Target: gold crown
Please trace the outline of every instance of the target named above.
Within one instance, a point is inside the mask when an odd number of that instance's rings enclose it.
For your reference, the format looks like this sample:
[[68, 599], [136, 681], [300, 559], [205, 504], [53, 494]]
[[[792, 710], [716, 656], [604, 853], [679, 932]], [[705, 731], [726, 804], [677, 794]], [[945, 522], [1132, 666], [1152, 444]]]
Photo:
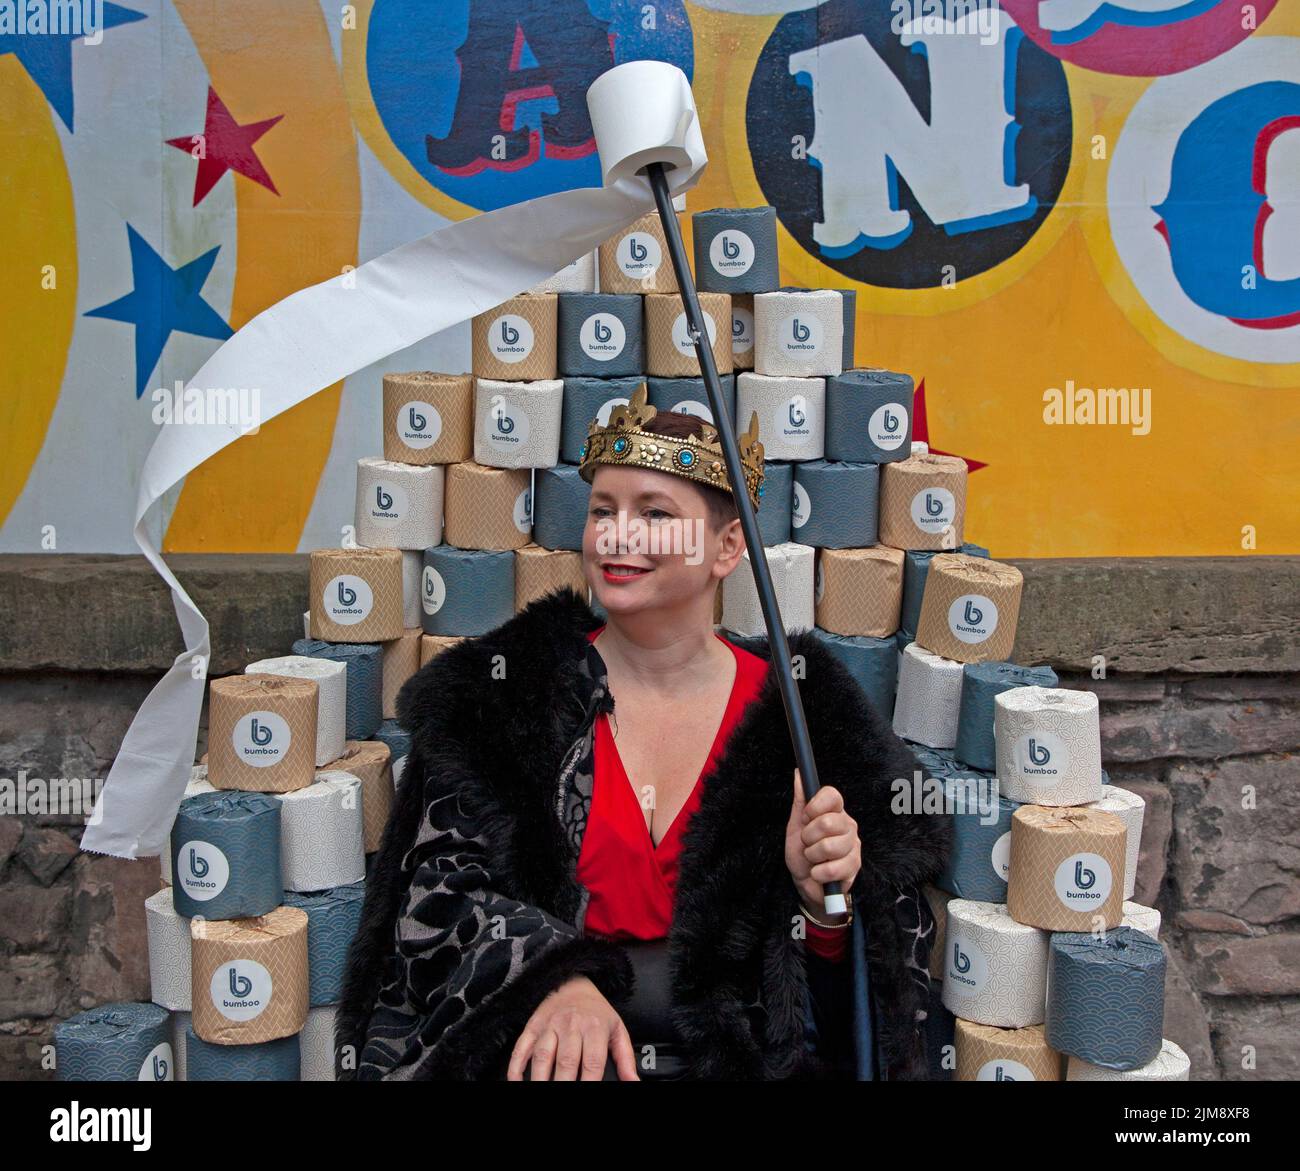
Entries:
[[[610, 411], [608, 424], [603, 427], [593, 418], [579, 458], [579, 474], [590, 484], [598, 464], [643, 467], [678, 475], [730, 493], [732, 488], [716, 426], [701, 419], [702, 435], [685, 439], [650, 432], [643, 429], [659, 412], [647, 402], [647, 384], [642, 381], [626, 405], [618, 405]], [[752, 412], [748, 429], [737, 437], [747, 491], [754, 508], [758, 509], [763, 489], [763, 446], [758, 437], [757, 412]]]

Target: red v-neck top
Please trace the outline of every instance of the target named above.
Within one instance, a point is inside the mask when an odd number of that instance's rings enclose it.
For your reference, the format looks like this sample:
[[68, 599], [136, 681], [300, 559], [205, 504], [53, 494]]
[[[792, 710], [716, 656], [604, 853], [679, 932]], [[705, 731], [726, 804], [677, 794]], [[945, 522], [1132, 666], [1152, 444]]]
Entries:
[[[595, 727], [593, 794], [577, 870], [577, 879], [590, 893], [583, 930], [612, 939], [649, 940], [666, 938], [670, 927], [684, 830], [700, 803], [703, 786], [749, 704], [758, 698], [769, 666], [766, 660], [716, 635], [730, 648], [737, 662], [734, 684], [708, 757], [689, 796], [656, 847], [653, 843], [637, 793], [617, 750], [607, 714], [598, 715]], [[826, 929], [807, 923], [805, 940], [809, 950], [826, 959], [839, 960], [845, 956], [846, 930]], [[588, 641], [594, 641], [604, 626], [587, 633]]]

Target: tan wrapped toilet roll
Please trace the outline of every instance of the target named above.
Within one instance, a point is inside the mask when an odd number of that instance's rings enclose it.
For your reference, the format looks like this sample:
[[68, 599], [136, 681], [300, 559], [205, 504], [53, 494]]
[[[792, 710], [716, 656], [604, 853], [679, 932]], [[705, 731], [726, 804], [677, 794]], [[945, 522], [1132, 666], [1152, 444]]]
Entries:
[[1037, 1024], [1021, 1028], [1000, 1028], [958, 1019], [955, 1025], [956, 1081], [1062, 1081], [1062, 1056], [1048, 1046], [1043, 1025]]
[[449, 636], [422, 634], [420, 642], [420, 667], [424, 666], [440, 653], [463, 640], [464, 636]]
[[559, 462], [564, 382], [559, 379], [511, 382], [480, 378], [476, 382], [474, 459], [480, 465], [501, 468], [553, 467]]
[[[764, 548], [779, 609], [787, 631], [811, 629], [815, 623], [814, 586], [816, 550], [810, 546], [787, 542]], [[766, 630], [749, 560], [750, 552], [747, 548], [742, 555], [745, 562], [723, 580], [723, 609], [722, 626], [740, 636], [762, 636]]]
[[1116, 814], [1124, 821], [1127, 830], [1124, 887], [1124, 899], [1131, 899], [1135, 893], [1137, 873], [1145, 811], [1145, 801], [1140, 795], [1117, 786], [1103, 785], [1101, 790], [1102, 796], [1098, 801], [1091, 803], [1088, 807]]
[[752, 370], [754, 366], [755, 355], [754, 351], [755, 339], [754, 293], [731, 293], [732, 322], [732, 342], [733, 364], [735, 371]]
[[357, 463], [354, 517], [357, 544], [365, 547], [420, 551], [441, 541], [443, 513], [444, 469], [441, 465], [420, 466], [363, 456]]
[[418, 671], [420, 666], [420, 639], [423, 631], [418, 627], [404, 629], [401, 638], [382, 643], [382, 714], [384, 719], [396, 718], [396, 706], [397, 696], [407, 679]]
[[214, 788], [281, 793], [307, 787], [314, 777], [319, 689], [315, 680], [274, 675], [243, 675], [211, 680], [209, 694], [208, 780]]
[[662, 222], [657, 211], [639, 218], [626, 228], [601, 244], [598, 249], [599, 289], [604, 293], [675, 293], [679, 288], [671, 261]]
[[376, 643], [400, 637], [403, 627], [404, 608], [402, 554], [395, 548], [317, 549], [310, 554], [309, 578], [312, 638], [331, 642]]
[[994, 730], [996, 767], [1001, 795], [1013, 801], [1050, 806], [1078, 806], [1099, 801], [1103, 795], [1098, 697], [1092, 691], [1028, 686], [1003, 691], [994, 697]]
[[[652, 294], [646, 296], [644, 302], [644, 319], [647, 375], [661, 377], [699, 377], [701, 373], [694, 346], [689, 337], [684, 304], [679, 294]], [[706, 317], [706, 325], [717, 370], [720, 375], [733, 373], [730, 295], [722, 293], [700, 292], [698, 296], [701, 309]]]
[[337, 756], [345, 744], [347, 663], [298, 655], [290, 655], [259, 660], [244, 667], [246, 675], [260, 674], [309, 679], [318, 685], [318, 698], [316, 724], [317, 732], [315, 763], [318, 767]]
[[1163, 1038], [1160, 1052], [1155, 1059], [1146, 1065], [1136, 1069], [1123, 1071], [1104, 1068], [1072, 1056], [1067, 1059], [1066, 1081], [1086, 1081], [1169, 1082], [1190, 1080], [1190, 1062], [1185, 1052], [1175, 1043]]
[[384, 374], [383, 379], [383, 447], [385, 459], [412, 465], [451, 464], [471, 457], [473, 437], [473, 376], [469, 374], [448, 374], [426, 371]]
[[556, 294], [525, 294], [510, 299], [473, 318], [471, 332], [471, 371], [478, 378], [527, 381], [556, 379], [557, 374], [557, 344], [558, 300]]
[[253, 1044], [291, 1035], [303, 1028], [308, 1010], [308, 958], [307, 913], [299, 908], [281, 906], [263, 916], [228, 921], [191, 920], [193, 1028], [196, 1035], [209, 1043], [233, 1045]]
[[447, 467], [444, 513], [444, 542], [459, 548], [503, 550], [517, 549], [529, 543], [531, 536], [531, 472], [526, 468], [509, 469], [489, 467], [470, 460]]
[[907, 550], [932, 550], [955, 549], [963, 543], [963, 534], [967, 471], [965, 461], [959, 458], [926, 453], [912, 455], [907, 459], [882, 465], [879, 537], [881, 543]]
[[941, 553], [930, 560], [916, 633], [916, 641], [932, 652], [963, 663], [1009, 660], [1014, 643], [1023, 583], [1021, 571], [1013, 566], [961, 553]]
[[1012, 816], [1007, 912], [1018, 921], [1051, 932], [1088, 932], [1100, 923], [1104, 928], [1119, 927], [1122, 917], [1126, 827], [1117, 815], [1083, 807], [1061, 808], [1023, 804]]
[[584, 598], [588, 597], [589, 589], [583, 570], [581, 553], [573, 550], [547, 550], [533, 543], [516, 550], [515, 558], [515, 611], [521, 610], [531, 602], [555, 590], [570, 586]]
[[1045, 1022], [1049, 934], [1014, 920], [1008, 913], [1008, 906], [953, 898], [947, 907], [942, 1004], [959, 1018], [1002, 1028], [1020, 1028]]
[[947, 907], [954, 897], [949, 893], [927, 884], [922, 888], [935, 921], [935, 932], [931, 947], [929, 970], [932, 980], [942, 981], [945, 964], [945, 945], [947, 921]]
[[815, 587], [815, 617], [818, 628], [844, 636], [889, 637], [898, 630], [902, 599], [904, 554], [901, 550], [881, 545], [866, 548], [820, 549], [817, 555]]
[[390, 765], [391, 752], [387, 744], [379, 741], [349, 741], [344, 752], [326, 766], [326, 771], [347, 773], [359, 780], [362, 810], [363, 851], [368, 854], [378, 849], [393, 807], [395, 791]]

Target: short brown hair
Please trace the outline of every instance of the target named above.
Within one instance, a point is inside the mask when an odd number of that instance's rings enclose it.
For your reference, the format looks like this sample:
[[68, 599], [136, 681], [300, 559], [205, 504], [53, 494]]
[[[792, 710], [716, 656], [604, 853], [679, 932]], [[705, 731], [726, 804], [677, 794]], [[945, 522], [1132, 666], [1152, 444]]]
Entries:
[[[692, 414], [660, 410], [642, 429], [649, 432], [679, 439], [698, 438], [702, 436], [703, 419]], [[716, 530], [720, 530], [731, 521], [738, 519], [738, 509], [730, 492], [694, 480], [705, 496], [711, 526]]]

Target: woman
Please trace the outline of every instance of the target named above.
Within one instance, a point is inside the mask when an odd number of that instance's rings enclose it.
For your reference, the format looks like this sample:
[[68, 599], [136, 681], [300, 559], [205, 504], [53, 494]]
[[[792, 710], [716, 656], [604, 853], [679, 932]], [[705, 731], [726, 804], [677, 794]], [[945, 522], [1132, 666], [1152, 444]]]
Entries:
[[[951, 830], [947, 816], [891, 813], [893, 782], [910, 781], [917, 762], [841, 665], [810, 631], [788, 638], [823, 788], [805, 806], [765, 639], [743, 648], [714, 634], [712, 616], [717, 585], [741, 566], [744, 543], [714, 429], [690, 416], [655, 413], [642, 386], [603, 428], [593, 422], [579, 470], [593, 486], [583, 551], [584, 572], [604, 619], [572, 590], [554, 591], [490, 633], [450, 647], [407, 682], [399, 698], [399, 717], [414, 739], [398, 801], [368, 883], [363, 922], [352, 947], [336, 1037], [340, 1078], [565, 1080], [854, 1076], [853, 1035], [871, 1031], [877, 1077], [925, 1078], [923, 1041], [933, 920], [918, 886], [941, 870]], [[763, 453], [754, 420], [740, 442], [750, 500], [759, 503]], [[821, 884], [834, 879], [851, 895], [850, 913], [831, 920], [821, 910]], [[873, 1011], [854, 1004], [850, 972], [869, 958]]]

